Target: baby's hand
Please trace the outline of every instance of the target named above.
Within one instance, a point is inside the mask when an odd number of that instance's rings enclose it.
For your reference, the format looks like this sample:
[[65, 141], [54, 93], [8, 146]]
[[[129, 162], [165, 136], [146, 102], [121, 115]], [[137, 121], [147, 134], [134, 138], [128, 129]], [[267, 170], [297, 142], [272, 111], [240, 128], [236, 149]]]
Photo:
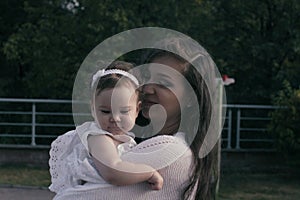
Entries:
[[148, 181], [148, 183], [152, 186], [150, 187], [154, 190], [158, 190], [162, 189], [163, 183], [163, 177], [156, 171], [154, 171], [153, 175], [151, 177]]

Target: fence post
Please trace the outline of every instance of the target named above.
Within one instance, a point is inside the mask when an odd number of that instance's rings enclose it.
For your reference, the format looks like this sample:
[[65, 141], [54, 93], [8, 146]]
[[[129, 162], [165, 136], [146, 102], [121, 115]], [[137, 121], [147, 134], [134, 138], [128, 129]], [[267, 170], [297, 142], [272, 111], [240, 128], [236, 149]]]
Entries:
[[231, 142], [232, 126], [232, 111], [233, 110], [229, 109], [228, 114], [228, 122], [227, 137], [227, 149], [231, 149]]
[[241, 111], [239, 108], [237, 111], [237, 123], [236, 138], [236, 149], [240, 149], [240, 125]]
[[213, 166], [214, 170], [214, 176], [217, 177], [216, 187], [215, 190], [216, 190], [214, 195], [217, 197], [219, 192], [219, 183], [220, 179], [221, 157], [221, 149], [222, 131], [222, 127], [223, 101], [223, 89], [224, 91], [223, 81], [220, 77], [218, 80], [217, 78], [217, 88], [218, 92], [217, 96], [218, 114], [218, 134], [220, 134], [216, 144], [217, 148], [217, 152], [213, 152], [216, 153], [217, 157], [216, 163], [212, 165], [215, 165], [216, 166]]
[[34, 146], [36, 145], [35, 139], [35, 135], [36, 131], [35, 133], [36, 129], [35, 131], [36, 125], [36, 107], [35, 103], [32, 103], [32, 126], [31, 141], [31, 145]]

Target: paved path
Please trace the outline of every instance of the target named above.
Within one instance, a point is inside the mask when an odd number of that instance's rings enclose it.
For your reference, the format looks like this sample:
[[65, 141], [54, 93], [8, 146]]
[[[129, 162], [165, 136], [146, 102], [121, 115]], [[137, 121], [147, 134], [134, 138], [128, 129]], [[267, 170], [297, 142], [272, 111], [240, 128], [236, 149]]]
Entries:
[[53, 196], [54, 198], [54, 193], [53, 193], [46, 189], [37, 188], [23, 187], [0, 187], [0, 199], [3, 200], [52, 200]]

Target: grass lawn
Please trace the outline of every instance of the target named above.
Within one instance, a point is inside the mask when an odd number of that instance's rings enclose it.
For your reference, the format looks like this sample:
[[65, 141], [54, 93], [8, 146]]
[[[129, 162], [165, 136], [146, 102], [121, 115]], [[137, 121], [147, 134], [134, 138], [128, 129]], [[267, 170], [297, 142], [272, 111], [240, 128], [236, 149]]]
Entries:
[[46, 169], [21, 166], [0, 166], [0, 175], [1, 173], [0, 180], [0, 185], [14, 185], [29, 186], [48, 187], [50, 183], [50, 175], [48, 170]]
[[221, 200], [283, 200], [296, 200], [300, 199], [300, 172], [290, 172], [253, 172], [247, 171], [249, 172], [227, 172], [222, 174], [219, 194]]
[[[222, 173], [220, 185], [220, 193], [219, 191], [220, 200], [282, 200], [280, 199], [289, 200], [295, 200], [300, 199], [300, 173], [298, 168], [291, 171], [289, 170], [278, 170], [259, 172], [249, 171], [251, 170], [237, 171], [227, 170]], [[0, 166], [0, 185], [20, 185], [29, 186], [48, 187], [50, 183], [50, 176], [47, 169], [34, 168], [21, 166], [18, 167], [14, 166]]]

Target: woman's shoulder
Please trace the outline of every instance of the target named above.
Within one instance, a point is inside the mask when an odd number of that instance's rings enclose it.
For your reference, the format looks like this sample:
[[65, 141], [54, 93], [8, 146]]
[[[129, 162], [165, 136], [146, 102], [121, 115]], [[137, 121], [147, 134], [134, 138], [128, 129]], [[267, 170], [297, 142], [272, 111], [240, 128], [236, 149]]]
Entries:
[[188, 151], [190, 151], [189, 147], [183, 138], [179, 137], [176, 135], [159, 135], [146, 140], [140, 143], [134, 147], [128, 152], [122, 155], [122, 159], [132, 162], [144, 163], [149, 165], [156, 169], [161, 169], [172, 164], [181, 157]]
[[188, 145], [185, 140], [185, 134], [181, 132], [179, 132], [174, 135], [158, 135], [154, 137], [148, 139], [138, 144], [136, 149], [147, 149], [148, 152], [150, 148], [151, 149], [154, 151], [163, 148], [168, 148], [175, 147], [180, 149], [181, 148], [185, 150], [188, 148]]

